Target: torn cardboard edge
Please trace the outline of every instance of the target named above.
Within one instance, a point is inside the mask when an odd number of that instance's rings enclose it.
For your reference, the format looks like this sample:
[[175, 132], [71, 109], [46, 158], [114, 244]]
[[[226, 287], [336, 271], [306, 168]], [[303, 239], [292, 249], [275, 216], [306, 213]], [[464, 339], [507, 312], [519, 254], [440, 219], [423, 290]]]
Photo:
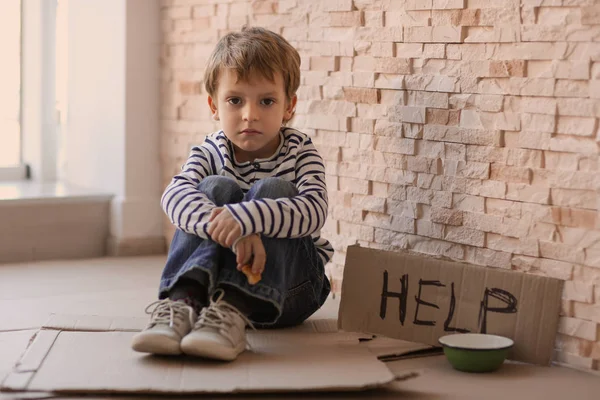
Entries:
[[131, 336], [145, 326], [146, 320], [139, 318], [114, 318], [95, 316], [52, 315], [42, 329], [38, 331], [24, 354], [1, 384], [0, 390], [15, 392], [33, 391], [60, 394], [136, 394], [173, 394], [287, 392], [362, 391], [381, 387], [395, 381], [417, 377], [416, 371], [407, 371], [395, 377], [367, 346], [359, 345], [359, 339], [366, 336], [350, 332], [338, 332], [336, 320], [309, 320], [298, 327], [280, 330], [249, 331], [247, 337], [254, 352], [244, 352], [234, 363], [223, 363], [186, 357], [157, 357], [133, 352], [130, 348]]
[[338, 321], [338, 327], [345, 331], [379, 334], [394, 338], [431, 345], [439, 345], [438, 340], [443, 335], [470, 332], [477, 332], [501, 335], [513, 339], [515, 344], [509, 355], [510, 359], [549, 366], [553, 354], [558, 322], [563, 282], [557, 279], [504, 270], [482, 267], [405, 252], [389, 252], [353, 246], [349, 246], [347, 251]]

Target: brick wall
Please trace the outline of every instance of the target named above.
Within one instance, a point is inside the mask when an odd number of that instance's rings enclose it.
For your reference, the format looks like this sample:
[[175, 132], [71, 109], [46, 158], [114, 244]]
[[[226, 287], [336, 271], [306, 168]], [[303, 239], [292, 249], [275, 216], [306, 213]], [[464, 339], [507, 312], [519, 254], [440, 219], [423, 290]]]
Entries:
[[487, 266], [556, 277], [566, 281], [556, 359], [578, 367], [600, 369], [600, 220], [599, 216], [600, 18], [600, 3], [596, 0], [287, 0], [276, 1], [192, 0], [163, 0], [162, 27], [164, 34], [162, 82], [162, 160], [164, 185], [179, 169], [192, 145], [217, 128], [209, 117], [202, 79], [204, 64], [217, 39], [229, 29], [237, 30], [245, 23], [267, 27], [284, 35], [302, 54], [302, 82], [297, 115], [291, 124], [312, 136], [326, 162], [330, 195], [330, 216], [325, 231], [338, 251], [327, 271], [339, 288], [347, 245], [355, 243], [379, 249], [407, 249]]

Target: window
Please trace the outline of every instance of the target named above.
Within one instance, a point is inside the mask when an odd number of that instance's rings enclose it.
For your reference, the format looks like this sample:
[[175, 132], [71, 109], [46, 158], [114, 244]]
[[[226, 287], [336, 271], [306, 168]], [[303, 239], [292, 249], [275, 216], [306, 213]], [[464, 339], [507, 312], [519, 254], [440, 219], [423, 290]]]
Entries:
[[1, 0], [0, 5], [0, 26], [2, 26], [2, 33], [0, 37], [0, 49], [2, 49], [2, 62], [0, 66], [0, 113], [0, 170], [8, 170], [21, 164], [21, 129], [20, 125], [21, 81], [21, 0]]

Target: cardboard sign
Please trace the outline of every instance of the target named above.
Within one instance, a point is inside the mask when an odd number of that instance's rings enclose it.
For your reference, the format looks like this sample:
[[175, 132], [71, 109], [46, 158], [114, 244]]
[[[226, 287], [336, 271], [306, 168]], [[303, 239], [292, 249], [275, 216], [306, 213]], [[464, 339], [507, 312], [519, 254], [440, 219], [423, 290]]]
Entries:
[[557, 279], [524, 274], [512, 271], [481, 267], [406, 253], [387, 252], [350, 245], [347, 252], [338, 322], [339, 328], [348, 331], [381, 334], [390, 337], [439, 346], [438, 339], [447, 334], [470, 332], [496, 334], [511, 338], [516, 342], [510, 354], [510, 359], [545, 365], [551, 363], [558, 323], [563, 281]]

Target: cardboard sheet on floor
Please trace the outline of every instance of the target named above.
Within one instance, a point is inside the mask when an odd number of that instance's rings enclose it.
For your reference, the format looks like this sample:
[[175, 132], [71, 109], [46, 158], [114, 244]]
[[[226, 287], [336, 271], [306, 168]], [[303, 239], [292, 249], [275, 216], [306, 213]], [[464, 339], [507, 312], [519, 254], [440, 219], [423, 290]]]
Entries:
[[[234, 363], [209, 361], [185, 356], [169, 357], [150, 356], [133, 352], [130, 348], [131, 337], [146, 324], [143, 319], [81, 316], [59, 316], [50, 319], [44, 329], [40, 330], [25, 354], [2, 383], [2, 390], [65, 393], [177, 393], [181, 394], [202, 393], [323, 391], [355, 391], [378, 387], [399, 379], [365, 346], [361, 346], [358, 339], [365, 335], [337, 332], [336, 320], [310, 320], [299, 327], [283, 330], [248, 331], [248, 341], [253, 351], [244, 352]], [[413, 377], [415, 373], [410, 371], [401, 377]]]
[[544, 365], [548, 365], [553, 357], [554, 343], [557, 330], [563, 282], [557, 279], [492, 268], [487, 268], [403, 252], [387, 252], [354, 246], [350, 246], [347, 251], [338, 321], [339, 328], [345, 331], [379, 334], [394, 338], [431, 345], [439, 345], [438, 340], [441, 336], [466, 332], [475, 332], [495, 334], [511, 338], [516, 342], [508, 357], [515, 360]]

